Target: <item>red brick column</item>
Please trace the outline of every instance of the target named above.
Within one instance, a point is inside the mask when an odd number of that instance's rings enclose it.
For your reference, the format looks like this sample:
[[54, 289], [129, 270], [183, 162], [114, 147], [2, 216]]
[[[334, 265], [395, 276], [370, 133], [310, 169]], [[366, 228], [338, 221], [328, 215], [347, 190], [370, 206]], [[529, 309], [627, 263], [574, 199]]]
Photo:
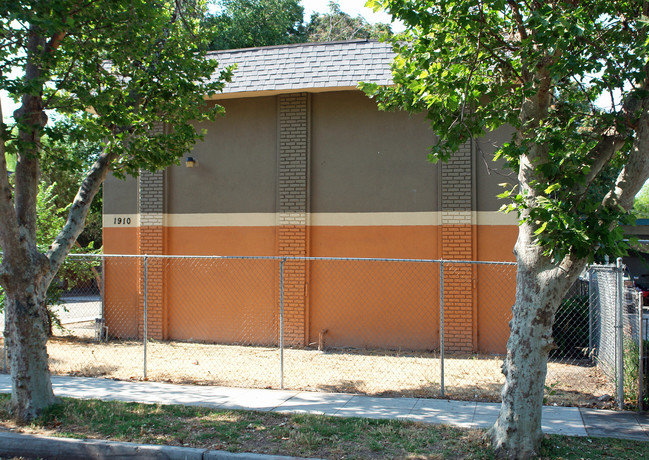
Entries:
[[[139, 202], [140, 225], [138, 235], [138, 246], [140, 255], [162, 255], [164, 239], [163, 216], [164, 172], [151, 173], [143, 170], [139, 177]], [[164, 308], [163, 281], [164, 273], [163, 266], [165, 262], [159, 258], [147, 258], [147, 281], [146, 286], [147, 308], [147, 337], [159, 340], [164, 339]], [[141, 338], [144, 333], [144, 260], [140, 261], [140, 290], [139, 319], [138, 330]]]
[[[284, 340], [285, 344], [295, 346], [304, 346], [306, 342], [307, 300], [305, 293], [308, 270], [307, 263], [299, 260], [287, 260], [284, 264]], [[305, 256], [306, 227], [297, 225], [284, 225], [279, 228], [278, 242], [281, 256]]]
[[[309, 97], [306, 93], [279, 95], [279, 111], [278, 214], [277, 231], [278, 255], [303, 257], [308, 256], [308, 203], [309, 113]], [[284, 343], [293, 346], [303, 346], [307, 343], [308, 317], [308, 305], [306, 288], [308, 279], [308, 263], [303, 261], [287, 260], [284, 266]]]
[[[472, 222], [473, 194], [474, 186], [473, 181], [471, 144], [467, 143], [446, 163], [441, 166], [441, 258], [448, 260], [474, 260], [474, 239]], [[470, 264], [448, 264], [444, 263], [444, 325], [445, 349], [449, 351], [471, 352], [475, 349], [474, 338], [474, 307], [473, 274], [474, 267]]]

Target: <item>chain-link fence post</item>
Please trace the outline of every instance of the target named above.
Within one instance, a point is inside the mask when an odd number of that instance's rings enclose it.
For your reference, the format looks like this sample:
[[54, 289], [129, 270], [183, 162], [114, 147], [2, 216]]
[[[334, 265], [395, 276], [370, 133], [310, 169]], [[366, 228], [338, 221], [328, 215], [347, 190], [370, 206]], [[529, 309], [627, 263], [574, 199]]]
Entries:
[[444, 262], [442, 259], [440, 262], [440, 374], [441, 396], [444, 397], [445, 390], [444, 371], [444, 303]]
[[589, 318], [588, 349], [588, 355], [589, 359], [592, 359], [594, 350], [594, 345], [593, 341], [595, 314], [594, 309], [595, 305], [594, 294], [593, 296], [594, 290], [592, 284], [592, 269], [589, 267], [586, 272], [587, 279], [588, 295], [588, 314]]
[[[105, 326], [105, 303], [106, 299], [105, 292], [105, 277], [106, 267], [105, 258], [102, 254], [101, 259], [101, 269], [102, 271], [100, 281], [102, 286], [99, 286], [101, 298], [101, 315], [100, 317], [102, 326]], [[106, 341], [108, 338], [106, 336]]]
[[[3, 329], [0, 333], [2, 334], [3, 342], [3, 351], [2, 349], [3, 357], [3, 372], [7, 374], [7, 351], [6, 340], [6, 336], [4, 332], [4, 327]], [[2, 258], [3, 254], [4, 253], [0, 252], [0, 261], [2, 261]], [[4, 314], [6, 310], [3, 307], [3, 311], [2, 313]], [[0, 290], [2, 289], [1, 287]]]
[[284, 390], [284, 266], [287, 258], [282, 258], [280, 261], [280, 389]]
[[143, 261], [144, 266], [143, 269], [144, 286], [143, 293], [143, 300], [144, 304], [143, 309], [143, 322], [144, 320], [143, 329], [143, 377], [146, 381], [147, 377], [147, 335], [148, 313], [147, 309], [148, 305], [147, 301], [148, 269], [148, 259], [146, 254]]
[[616, 302], [616, 324], [615, 328], [616, 332], [616, 373], [618, 407], [621, 411], [624, 407], [624, 367], [623, 356], [624, 352], [623, 331], [623, 270], [622, 258], [617, 258], [616, 273], [616, 285], [617, 289]]
[[643, 311], [643, 297], [641, 293], [637, 296], [638, 322], [639, 326], [638, 329], [639, 333], [638, 340], [638, 349], [639, 351], [638, 356], [639, 360], [638, 365], [638, 410], [642, 411], [644, 407], [644, 341], [644, 329], [642, 313]]

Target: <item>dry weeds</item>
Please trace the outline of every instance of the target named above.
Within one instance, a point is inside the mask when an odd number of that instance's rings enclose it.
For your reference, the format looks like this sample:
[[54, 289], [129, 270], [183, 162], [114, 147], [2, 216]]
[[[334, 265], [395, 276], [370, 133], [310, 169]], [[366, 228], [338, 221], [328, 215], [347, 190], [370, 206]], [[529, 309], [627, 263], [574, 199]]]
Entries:
[[[347, 392], [386, 396], [403, 396], [488, 401], [498, 402], [504, 378], [501, 372], [502, 355], [446, 355], [444, 371], [445, 392], [441, 392], [441, 359], [437, 352], [411, 352], [346, 349], [334, 349], [323, 351], [289, 348], [284, 351], [284, 388], [293, 390]], [[260, 388], [280, 388], [280, 350], [274, 347], [148, 341], [147, 346], [146, 379], [152, 381]], [[77, 325], [74, 329], [74, 336], [62, 334], [52, 338], [48, 345], [51, 370], [56, 374], [111, 378], [122, 380], [144, 380], [144, 348], [141, 342], [111, 340], [107, 342], [95, 343], [88, 325]], [[598, 400], [600, 396], [613, 394], [614, 389], [600, 369], [592, 366], [550, 362], [548, 366], [547, 404], [595, 407], [610, 407], [610, 402]]]

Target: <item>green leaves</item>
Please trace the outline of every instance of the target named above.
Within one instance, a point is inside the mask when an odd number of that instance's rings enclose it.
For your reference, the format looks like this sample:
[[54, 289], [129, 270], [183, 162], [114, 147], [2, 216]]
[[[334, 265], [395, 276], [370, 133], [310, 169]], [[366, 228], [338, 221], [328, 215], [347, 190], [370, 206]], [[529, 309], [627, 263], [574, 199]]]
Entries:
[[[200, 137], [189, 125], [193, 120], [212, 119], [221, 111], [219, 107], [205, 105], [204, 97], [218, 92], [230, 75], [228, 71], [215, 75], [216, 62], [205, 58], [204, 52], [193, 52], [202, 48], [199, 23], [204, 13], [204, 3], [200, 1], [177, 2], [164, 0], [124, 2], [63, 0], [58, 2], [1, 2], [6, 15], [1, 18], [3, 29], [9, 32], [0, 38], [0, 50], [12, 49], [12, 43], [23, 43], [31, 33], [39, 34], [46, 43], [58, 43], [56, 47], [48, 45], [31, 54], [3, 55], [2, 65], [24, 70], [16, 77], [2, 76], [1, 86], [19, 99], [23, 93], [42, 98], [43, 109], [51, 109], [74, 118], [78, 126], [77, 136], [101, 144], [103, 150], [119, 153], [117, 173], [136, 173], [140, 168], [158, 169], [173, 163]], [[44, 134], [44, 129], [19, 119], [15, 123], [24, 130], [36, 130]], [[37, 67], [36, 76], [23, 77], [28, 60]], [[57, 138], [57, 125], [45, 129], [51, 138]], [[13, 150], [21, 150], [20, 140], [13, 138]], [[162, 132], [155, 128], [161, 124], [175, 127]]]
[[[516, 210], [523, 222], [530, 225], [538, 243], [556, 262], [569, 254], [592, 259], [599, 250], [616, 256], [625, 248], [618, 225], [628, 219], [626, 209], [604, 205], [604, 198], [615, 190], [616, 180], [630, 152], [638, 113], [630, 111], [630, 104], [623, 105], [616, 94], [629, 101], [630, 97], [645, 98], [647, 54], [645, 23], [641, 13], [642, 2], [591, 0], [580, 2], [535, 2], [488, 0], [482, 2], [402, 0], [374, 0], [369, 3], [375, 8], [380, 6], [405, 23], [408, 29], [391, 40], [398, 54], [392, 66], [395, 87], [385, 88], [363, 84], [362, 89], [377, 100], [380, 107], [426, 112], [439, 143], [431, 149], [430, 160], [446, 159], [465, 142], [504, 125], [514, 127], [513, 139], [495, 154], [521, 177], [520, 189], [510, 188], [499, 196], [510, 201], [502, 207], [506, 211]], [[606, 96], [616, 102], [603, 105]]]
[[635, 198], [633, 212], [636, 218], [643, 219], [649, 219], [649, 184], [646, 183], [638, 194]]
[[298, 0], [217, 0], [220, 11], [213, 15], [206, 17], [203, 25], [209, 37], [209, 43], [208, 48], [214, 50], [243, 48], [286, 44], [304, 41], [305, 27], [303, 23], [304, 11]]
[[546, 188], [544, 191], [545, 194], [550, 194], [560, 189], [561, 188], [561, 184], [555, 183]]
[[[329, 11], [325, 13], [313, 13], [306, 27], [305, 41], [312, 42], [333, 41], [359, 39], [379, 39], [386, 38], [392, 35], [390, 25], [381, 23], [371, 24], [361, 16], [353, 17], [341, 10], [339, 2], [335, 1], [329, 1]], [[376, 2], [368, 2], [367, 6], [379, 9], [381, 7]], [[377, 4], [373, 6], [369, 4]]]
[[37, 177], [49, 183], [58, 182], [66, 191], [56, 198], [57, 208], [62, 209], [73, 200], [67, 223], [54, 245], [53, 268], [57, 267], [81, 230], [92, 201], [109, 169], [119, 176], [138, 174], [141, 169], [158, 170], [177, 162], [202, 136], [193, 126], [196, 121], [211, 120], [223, 112], [222, 108], [204, 100], [222, 89], [231, 76], [231, 69], [217, 70], [219, 63], [206, 57], [204, 36], [199, 25], [205, 13], [205, 2], [201, 0], [133, 0], [128, 2], [65, 0], [50, 2], [23, 0], [14, 1], [0, 0], [0, 87], [22, 104], [11, 123], [2, 127], [3, 150], [17, 160], [16, 183], [20, 185], [3, 194], [0, 233], [5, 247], [19, 248], [17, 227], [28, 226], [26, 243], [36, 249]]

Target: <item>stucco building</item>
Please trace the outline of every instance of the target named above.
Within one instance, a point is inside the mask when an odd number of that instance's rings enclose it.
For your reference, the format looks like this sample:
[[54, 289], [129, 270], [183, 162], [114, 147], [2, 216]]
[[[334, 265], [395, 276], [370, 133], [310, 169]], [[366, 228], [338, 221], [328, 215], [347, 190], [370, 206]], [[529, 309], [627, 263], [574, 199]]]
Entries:
[[[375, 103], [356, 88], [361, 80], [391, 85], [390, 62], [393, 56], [390, 46], [372, 40], [283, 46], [215, 52], [210, 56], [223, 65], [238, 64], [232, 80], [214, 102], [226, 107], [225, 117], [196, 127], [208, 130], [204, 140], [189, 154], [198, 163], [191, 169], [184, 164], [122, 181], [108, 177], [104, 187], [104, 254], [360, 257], [510, 261], [517, 232], [515, 218], [498, 213], [499, 183], [507, 181], [490, 161], [490, 153], [509, 136], [504, 131], [468, 143], [447, 163], [433, 164], [427, 161], [427, 150], [436, 142], [424, 116], [379, 111]], [[434, 348], [434, 336], [439, 333], [439, 317], [431, 316], [427, 324], [400, 325], [410, 307], [425, 301], [419, 294], [385, 286], [380, 298], [399, 304], [398, 308], [379, 309], [361, 302], [366, 279], [377, 277], [378, 266], [360, 270], [339, 265], [346, 283], [334, 288], [339, 301], [322, 304], [324, 269], [319, 263], [289, 261], [285, 290], [287, 343], [299, 346], [315, 342], [320, 331], [328, 330], [328, 344], [343, 346], [396, 346], [417, 349]], [[245, 291], [246, 300], [235, 308], [185, 289], [186, 282], [175, 281], [174, 268], [149, 269], [149, 335], [162, 339], [229, 341], [228, 324], [237, 321], [237, 308], [259, 308], [258, 315], [274, 315], [278, 301], [277, 290]], [[446, 311], [452, 320], [447, 327], [449, 348], [464, 351], [502, 351], [508, 332], [505, 320], [489, 321], [496, 309], [506, 319], [511, 303], [484, 305], [480, 284], [475, 282], [480, 267], [468, 266], [449, 275]], [[106, 316], [110, 323], [111, 298], [121, 305], [133, 305], [133, 316], [142, 305], [141, 269], [132, 268], [131, 284], [115, 281], [117, 269], [108, 262], [106, 269]], [[359, 317], [391, 325], [359, 343], [356, 332]], [[211, 327], [197, 335], [195, 322], [214, 309], [221, 311]], [[126, 335], [142, 333], [132, 328], [121, 332]], [[109, 330], [119, 333], [117, 321]]]

